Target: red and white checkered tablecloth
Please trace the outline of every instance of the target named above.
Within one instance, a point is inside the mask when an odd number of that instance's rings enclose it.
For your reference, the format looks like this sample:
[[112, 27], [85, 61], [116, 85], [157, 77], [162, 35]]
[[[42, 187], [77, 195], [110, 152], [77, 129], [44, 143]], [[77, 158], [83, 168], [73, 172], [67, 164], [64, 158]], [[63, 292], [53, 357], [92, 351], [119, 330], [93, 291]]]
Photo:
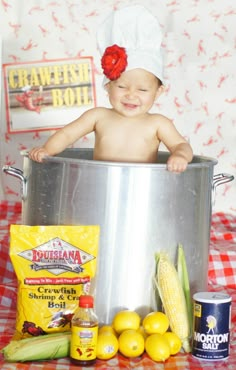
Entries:
[[229, 288], [236, 289], [236, 216], [231, 214], [215, 213], [212, 217], [211, 236], [210, 241], [209, 266], [208, 275], [211, 283], [226, 286]]
[[[152, 370], [187, 370], [189, 369], [202, 370], [206, 368], [223, 370], [224, 369], [236, 369], [236, 216], [231, 214], [215, 213], [212, 217], [211, 237], [209, 259], [209, 290], [214, 291], [226, 292], [232, 296], [232, 320], [231, 334], [230, 355], [228, 359], [220, 362], [200, 361], [195, 359], [189, 354], [182, 353], [171, 357], [164, 363], [156, 363], [150, 360], [146, 354], [138, 358], [130, 360], [119, 354], [109, 361], [104, 361], [98, 360], [95, 366], [83, 368], [77, 366], [71, 365], [68, 358], [50, 361], [11, 364], [4, 362], [2, 355], [0, 353], [0, 368], [4, 370], [22, 369], [27, 370], [47, 369], [49, 370], [84, 369], [96, 370], [94, 369], [113, 370], [123, 369]], [[9, 228], [11, 224], [16, 224], [21, 222], [21, 203], [3, 202], [0, 205], [0, 350], [10, 341], [15, 329], [16, 303], [17, 282], [15, 274], [9, 258]]]

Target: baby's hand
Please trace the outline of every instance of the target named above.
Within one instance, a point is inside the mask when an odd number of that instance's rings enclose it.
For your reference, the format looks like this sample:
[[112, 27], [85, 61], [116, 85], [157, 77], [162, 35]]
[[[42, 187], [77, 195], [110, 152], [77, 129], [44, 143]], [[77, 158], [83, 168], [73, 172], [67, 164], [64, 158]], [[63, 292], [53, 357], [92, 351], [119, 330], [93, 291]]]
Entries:
[[43, 159], [49, 155], [47, 151], [42, 147], [37, 147], [32, 149], [31, 149], [28, 154], [29, 158], [35, 161], [39, 162], [43, 162]]
[[174, 172], [176, 173], [180, 173], [186, 170], [188, 163], [188, 162], [184, 157], [177, 155], [171, 155], [168, 160], [167, 163], [167, 167], [168, 171]]

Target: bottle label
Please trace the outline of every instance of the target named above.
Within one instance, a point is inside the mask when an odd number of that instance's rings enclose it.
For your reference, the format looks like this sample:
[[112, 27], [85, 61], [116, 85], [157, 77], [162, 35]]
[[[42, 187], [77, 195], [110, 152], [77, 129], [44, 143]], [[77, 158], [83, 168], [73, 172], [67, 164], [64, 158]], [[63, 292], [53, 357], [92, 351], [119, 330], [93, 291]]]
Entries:
[[98, 327], [80, 327], [72, 326], [72, 331], [70, 351], [70, 357], [71, 357], [76, 360], [85, 361], [94, 360], [96, 357], [96, 350], [98, 330]]

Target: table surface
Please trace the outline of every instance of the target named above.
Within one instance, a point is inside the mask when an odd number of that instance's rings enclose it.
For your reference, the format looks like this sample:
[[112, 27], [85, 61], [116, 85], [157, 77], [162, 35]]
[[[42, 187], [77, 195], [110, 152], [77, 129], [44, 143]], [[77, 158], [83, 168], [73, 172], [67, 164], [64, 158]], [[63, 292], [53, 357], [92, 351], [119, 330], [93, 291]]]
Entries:
[[[199, 370], [207, 368], [218, 369], [236, 369], [236, 216], [231, 214], [216, 213], [212, 215], [211, 239], [210, 244], [208, 278], [209, 276], [209, 290], [213, 291], [226, 292], [232, 296], [231, 336], [230, 347], [230, 355], [228, 359], [219, 362], [205, 361], [200, 361], [192, 357], [192, 355], [181, 353], [175, 356], [171, 356], [165, 363], [156, 363], [149, 359], [146, 354], [134, 359], [128, 359], [119, 354], [112, 359], [107, 361], [98, 360], [95, 366], [82, 368], [71, 364], [68, 358], [50, 361], [33, 362], [12, 364], [4, 362], [3, 356], [0, 353], [0, 368], [4, 370], [22, 369], [26, 370], [47, 369], [63, 370], [68, 369], [117, 369], [157, 370], [156, 369], [180, 370], [195, 369]], [[0, 349], [4, 347], [11, 339], [15, 329], [17, 289], [16, 278], [9, 259], [9, 226], [12, 224], [20, 223], [21, 215], [21, 204], [12, 202], [2, 202], [0, 205]]]

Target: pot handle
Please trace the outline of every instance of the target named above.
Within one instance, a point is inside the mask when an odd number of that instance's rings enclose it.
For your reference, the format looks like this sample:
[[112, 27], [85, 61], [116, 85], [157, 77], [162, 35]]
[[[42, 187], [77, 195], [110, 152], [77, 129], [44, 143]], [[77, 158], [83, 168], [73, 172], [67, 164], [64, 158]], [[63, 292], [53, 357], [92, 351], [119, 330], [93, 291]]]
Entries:
[[213, 192], [213, 199], [215, 199], [216, 189], [217, 186], [224, 184], [228, 182], [230, 182], [234, 180], [234, 176], [230, 174], [226, 173], [221, 173], [213, 176], [212, 190]]
[[21, 180], [22, 192], [21, 190], [22, 196], [22, 200], [24, 200], [26, 199], [27, 191], [27, 181], [23, 174], [23, 171], [14, 167], [8, 165], [4, 165], [2, 168], [2, 171], [5, 173], [20, 179]]

